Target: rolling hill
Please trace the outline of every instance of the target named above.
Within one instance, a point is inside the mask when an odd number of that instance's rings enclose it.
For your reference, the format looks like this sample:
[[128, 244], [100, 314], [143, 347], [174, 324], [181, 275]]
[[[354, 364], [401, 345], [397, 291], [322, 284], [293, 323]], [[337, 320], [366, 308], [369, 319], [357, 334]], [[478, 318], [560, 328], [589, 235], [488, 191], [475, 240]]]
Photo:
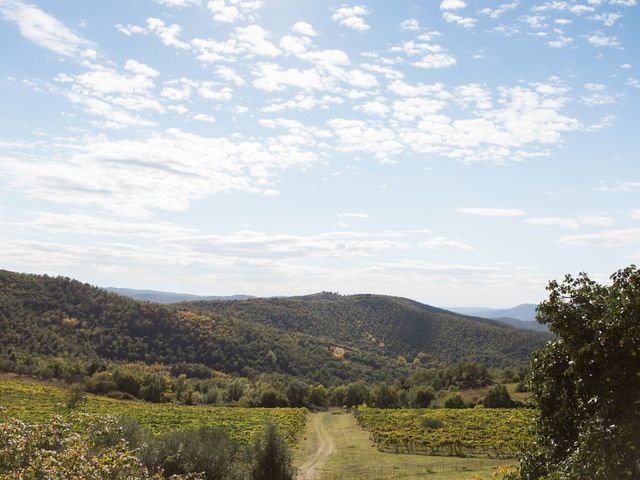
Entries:
[[533, 348], [540, 346], [550, 337], [542, 334], [514, 329], [492, 320], [466, 316], [426, 305], [404, 298], [379, 295], [358, 295], [344, 296], [328, 293], [307, 296], [278, 298], [257, 298], [240, 301], [220, 302], [193, 302], [182, 304], [187, 308], [206, 313], [212, 313], [322, 338], [340, 339], [343, 343], [384, 356], [395, 358], [402, 357], [410, 361], [418, 355], [429, 363], [448, 363], [464, 360], [478, 361], [490, 366], [500, 366], [527, 361]]
[[285, 374], [330, 385], [360, 379], [380, 381], [405, 375], [412, 369], [414, 360], [418, 357], [422, 366], [437, 365], [463, 361], [478, 361], [490, 366], [518, 365], [528, 361], [532, 349], [542, 345], [548, 337], [543, 334], [521, 331], [487, 320], [463, 316], [400, 298], [372, 295], [341, 296], [325, 294], [302, 297], [182, 303], [175, 305], [164, 305], [133, 300], [68, 278], [20, 274], [0, 270], [0, 362], [34, 361], [39, 357], [77, 358], [85, 361], [100, 360], [172, 364], [181, 362], [199, 364], [233, 375], [251, 376], [263, 373]]

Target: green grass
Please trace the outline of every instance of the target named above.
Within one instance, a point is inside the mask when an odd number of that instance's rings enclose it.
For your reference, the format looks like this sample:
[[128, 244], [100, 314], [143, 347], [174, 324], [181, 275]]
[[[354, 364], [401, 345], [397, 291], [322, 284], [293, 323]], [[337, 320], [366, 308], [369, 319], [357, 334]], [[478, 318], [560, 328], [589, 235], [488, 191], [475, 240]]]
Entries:
[[[341, 411], [320, 413], [321, 419], [333, 440], [335, 448], [319, 472], [319, 480], [385, 480], [393, 478], [400, 478], [404, 480], [452, 480], [491, 479], [495, 468], [503, 465], [514, 464], [513, 460], [482, 458], [469, 458], [400, 454], [384, 452], [375, 447], [368, 434], [358, 426], [353, 415]], [[301, 465], [304, 459], [314, 448], [314, 439], [311, 430], [307, 429], [296, 451], [295, 458], [297, 466]]]
[[[266, 409], [252, 408], [193, 406], [170, 404], [157, 404], [138, 401], [124, 401], [101, 396], [87, 395], [86, 401], [78, 405], [73, 411], [94, 414], [134, 417], [140, 424], [156, 433], [179, 430], [192, 427], [207, 426], [217, 426], [225, 428], [231, 437], [242, 443], [249, 442], [269, 418], [273, 419], [287, 439], [292, 445], [304, 429], [307, 415], [306, 409], [283, 408]], [[72, 412], [65, 406], [67, 390], [41, 382], [20, 378], [0, 377], [0, 406], [6, 408], [6, 415], [30, 422], [45, 422], [55, 415], [67, 415]]]

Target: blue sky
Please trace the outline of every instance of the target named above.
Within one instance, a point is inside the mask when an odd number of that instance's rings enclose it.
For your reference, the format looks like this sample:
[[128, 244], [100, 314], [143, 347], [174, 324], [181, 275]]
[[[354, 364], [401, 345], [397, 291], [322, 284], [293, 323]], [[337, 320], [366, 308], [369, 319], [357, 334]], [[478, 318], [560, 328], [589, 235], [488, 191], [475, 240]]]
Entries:
[[349, 293], [372, 292], [405, 296], [436, 305], [506, 305], [543, 299], [548, 280], [583, 271], [603, 281], [615, 270], [637, 261], [640, 254], [640, 126], [640, 17], [636, 0], [442, 1], [297, 2], [281, 0], [141, 0], [129, 2], [0, 0], [0, 266], [13, 270], [71, 276], [95, 284], [210, 294], [284, 295], [327, 290]]

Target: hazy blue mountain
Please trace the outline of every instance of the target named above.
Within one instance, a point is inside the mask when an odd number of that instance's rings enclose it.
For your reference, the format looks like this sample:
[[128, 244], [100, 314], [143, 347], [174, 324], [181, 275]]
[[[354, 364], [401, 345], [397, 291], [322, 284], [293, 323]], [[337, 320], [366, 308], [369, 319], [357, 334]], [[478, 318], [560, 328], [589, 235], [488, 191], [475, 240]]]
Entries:
[[458, 313], [467, 315], [496, 320], [501, 322], [518, 328], [539, 331], [548, 331], [547, 327], [538, 323], [535, 319], [536, 304], [522, 304], [511, 308], [499, 309], [495, 309], [484, 307], [471, 307], [449, 308], [448, 310]]
[[239, 300], [244, 300], [255, 297], [248, 295], [216, 296], [202, 296], [189, 294], [148, 290], [141, 290], [128, 288], [108, 287], [104, 290], [138, 300], [148, 301], [165, 304], [177, 303], [187, 301], [216, 301]]

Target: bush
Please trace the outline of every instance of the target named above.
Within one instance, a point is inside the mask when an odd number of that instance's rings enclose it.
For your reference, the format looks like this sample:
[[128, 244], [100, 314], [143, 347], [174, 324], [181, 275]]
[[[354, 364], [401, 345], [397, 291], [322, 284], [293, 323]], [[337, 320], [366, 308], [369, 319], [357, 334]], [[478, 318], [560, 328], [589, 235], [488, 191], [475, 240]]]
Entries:
[[488, 391], [487, 395], [483, 398], [483, 405], [487, 408], [513, 408], [516, 404], [512, 399], [504, 385], [497, 385]]
[[267, 408], [286, 407], [289, 405], [288, 399], [284, 395], [277, 391], [272, 388], [268, 388], [263, 391], [260, 397], [259, 406]]
[[166, 476], [201, 473], [206, 480], [230, 479], [236, 472], [236, 466], [234, 460], [238, 458], [239, 446], [228, 435], [224, 429], [211, 427], [202, 427], [194, 430], [187, 430], [165, 434], [150, 442], [144, 455], [147, 468], [154, 470], [161, 468]]
[[445, 408], [456, 409], [460, 409], [467, 408], [467, 405], [459, 394], [454, 396], [449, 398], [445, 401], [444, 406]]
[[425, 428], [433, 429], [437, 429], [444, 428], [444, 424], [441, 420], [429, 418], [425, 418], [422, 423]]
[[79, 384], [73, 384], [69, 389], [67, 394], [66, 403], [66, 407], [69, 409], [73, 409], [79, 404], [86, 400], [86, 396], [85, 391], [83, 386]]

